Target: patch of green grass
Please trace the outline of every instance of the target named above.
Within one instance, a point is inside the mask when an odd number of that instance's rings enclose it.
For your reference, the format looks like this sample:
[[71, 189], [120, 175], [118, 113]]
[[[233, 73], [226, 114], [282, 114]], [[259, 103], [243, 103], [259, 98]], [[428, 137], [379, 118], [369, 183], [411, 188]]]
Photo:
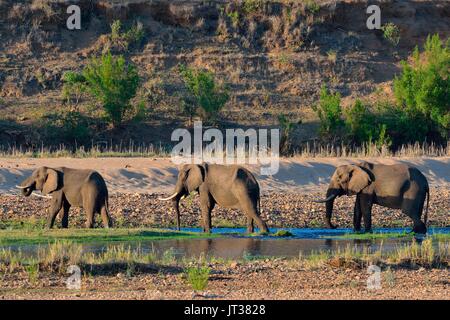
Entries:
[[450, 241], [450, 233], [437, 233], [432, 235], [432, 238], [437, 240], [440, 241]]
[[193, 290], [197, 291], [201, 291], [205, 289], [207, 287], [209, 279], [209, 275], [211, 271], [210, 267], [204, 266], [202, 267], [191, 267], [187, 268], [185, 272], [188, 283], [192, 286]]
[[45, 226], [45, 219], [41, 218], [38, 218], [32, 217], [28, 219], [20, 219], [8, 220], [0, 221], [0, 230], [32, 230], [43, 229]]
[[398, 233], [380, 232], [377, 232], [373, 233], [347, 233], [343, 235], [331, 236], [327, 236], [327, 238], [339, 239], [343, 239], [343, 240], [347, 239], [351, 240], [352, 239], [364, 240], [381, 239], [402, 238], [413, 238], [414, 234], [405, 232]]
[[[346, 239], [350, 240], [354, 239], [359, 240], [365, 240], [388, 239], [394, 239], [398, 238], [407, 239], [413, 239], [415, 235], [414, 233], [409, 233], [405, 231], [403, 232], [386, 232], [364, 233], [348, 233], [343, 235], [333, 236], [325, 236], [328, 238], [339, 239], [346, 240]], [[442, 233], [437, 233], [430, 236], [432, 238], [438, 240], [450, 240], [450, 234]]]
[[278, 230], [278, 231], [272, 234], [271, 235], [271, 236], [278, 237], [290, 237], [294, 236], [290, 231], [284, 230]]
[[220, 235], [189, 232], [181, 232], [168, 230], [148, 228], [137, 228], [135, 229], [50, 229], [29, 229], [7, 230], [0, 230], [0, 245], [9, 245], [14, 244], [18, 245], [31, 244], [44, 244], [58, 240], [68, 240], [79, 243], [100, 242], [133, 241], [137, 242], [141, 241], [158, 240], [181, 239], [210, 238], [219, 237]]

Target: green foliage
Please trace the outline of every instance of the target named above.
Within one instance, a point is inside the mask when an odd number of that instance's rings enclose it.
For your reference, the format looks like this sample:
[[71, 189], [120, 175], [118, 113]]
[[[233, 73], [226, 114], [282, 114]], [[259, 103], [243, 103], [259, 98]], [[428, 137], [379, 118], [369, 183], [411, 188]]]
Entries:
[[46, 135], [49, 139], [62, 140], [70, 142], [82, 143], [87, 143], [91, 133], [89, 126], [88, 118], [78, 111], [72, 110], [67, 111], [63, 110], [57, 112], [48, 114], [41, 125], [46, 129]]
[[77, 105], [82, 97], [84, 92], [84, 85], [83, 87], [84, 78], [81, 74], [74, 72], [69, 71], [64, 74], [62, 79], [64, 83], [63, 85], [62, 94], [63, 99], [65, 99], [68, 104], [72, 104]]
[[372, 106], [366, 106], [359, 100], [352, 106], [345, 111], [345, 116], [343, 117], [338, 94], [330, 94], [326, 88], [322, 88], [318, 105], [313, 108], [316, 112], [320, 121], [320, 135], [325, 141], [335, 143], [338, 139], [360, 145], [365, 143], [374, 144], [378, 147], [386, 146], [397, 148], [403, 144], [428, 141], [436, 143], [445, 143], [449, 137], [450, 127], [450, 40], [445, 45], [437, 35], [427, 37], [423, 54], [416, 48], [413, 53], [411, 63], [402, 62], [402, 73], [394, 79], [394, 93], [396, 100], [396, 104], [386, 103], [379, 103]]
[[241, 6], [242, 12], [247, 15], [258, 12], [263, 9], [264, 5], [264, 0], [243, 0]]
[[398, 103], [404, 112], [404, 117], [416, 131], [418, 125], [424, 126], [427, 131], [439, 131], [440, 135], [447, 139], [450, 128], [450, 42], [444, 45], [437, 34], [428, 37], [424, 47], [425, 51], [420, 55], [418, 47], [414, 50], [412, 65], [405, 62], [402, 63], [402, 74], [394, 79], [394, 93]]
[[272, 234], [272, 236], [277, 237], [290, 237], [294, 236], [290, 231], [284, 230], [278, 230], [276, 233]]
[[353, 106], [346, 110], [345, 115], [345, 125], [349, 140], [357, 144], [361, 145], [365, 143], [375, 143], [376, 147], [388, 146], [392, 145], [390, 139], [386, 132], [387, 128], [386, 124], [380, 124], [378, 115], [373, 112], [358, 99]]
[[110, 25], [111, 29], [110, 40], [111, 38], [112, 43], [126, 50], [128, 50], [130, 46], [134, 45], [136, 46], [140, 46], [145, 36], [145, 34], [142, 23], [136, 21], [129, 29], [122, 33], [122, 24], [120, 20], [116, 20]]
[[83, 70], [82, 74], [84, 78], [86, 90], [100, 102], [107, 114], [107, 117], [114, 127], [120, 126], [128, 112], [134, 108], [129, 102], [136, 94], [140, 79], [136, 67], [132, 64], [127, 64], [122, 56], [114, 57], [109, 53], [99, 58], [92, 59], [89, 65]]
[[289, 153], [291, 145], [291, 136], [292, 132], [303, 122], [300, 120], [296, 121], [292, 121], [288, 119], [285, 115], [281, 114], [278, 117], [279, 124], [281, 129], [280, 140], [280, 152], [281, 154], [285, 154]]
[[320, 11], [320, 5], [314, 0], [306, 0], [305, 3], [305, 7], [310, 13], [314, 15]]
[[211, 271], [209, 267], [205, 266], [203, 267], [191, 267], [187, 268], [185, 272], [188, 283], [192, 286], [193, 290], [198, 291], [204, 290], [207, 287], [209, 279], [209, 275]]
[[33, 262], [25, 266], [24, 268], [27, 273], [29, 282], [33, 284], [37, 282], [39, 275], [39, 265], [37, 262], [33, 261]]
[[387, 40], [393, 45], [396, 46], [399, 44], [400, 38], [400, 29], [395, 24], [391, 23], [384, 24], [381, 28], [383, 32], [383, 37]]
[[201, 109], [199, 113], [203, 120], [214, 122], [216, 122], [218, 114], [228, 100], [229, 96], [227, 88], [216, 84], [215, 76], [212, 72], [189, 68], [183, 65], [180, 65], [179, 72], [185, 84], [190, 96], [184, 98], [186, 103], [192, 103]]
[[336, 141], [342, 134], [342, 131], [344, 127], [344, 123], [342, 115], [342, 109], [340, 104], [341, 100], [341, 97], [339, 93], [331, 94], [325, 86], [323, 86], [320, 93], [320, 99], [318, 105], [313, 106], [313, 110], [315, 111], [319, 118], [320, 122], [320, 126], [319, 133], [322, 138], [326, 140]]
[[227, 14], [227, 15], [231, 20], [233, 27], [237, 28], [239, 25], [239, 12], [237, 11], [232, 11]]

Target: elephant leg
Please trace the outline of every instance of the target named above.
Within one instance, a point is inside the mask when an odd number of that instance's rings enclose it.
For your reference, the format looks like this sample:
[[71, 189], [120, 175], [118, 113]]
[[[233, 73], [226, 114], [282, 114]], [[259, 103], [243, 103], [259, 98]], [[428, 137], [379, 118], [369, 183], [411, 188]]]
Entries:
[[199, 192], [200, 196], [200, 205], [201, 209], [202, 217], [203, 232], [208, 233], [210, 233], [212, 228], [211, 217], [211, 213], [215, 205], [215, 201], [214, 200], [209, 193], [205, 190]]
[[83, 208], [85, 212], [87, 218], [86, 223], [86, 228], [94, 228], [94, 223], [95, 223], [94, 219], [95, 211], [95, 202], [91, 201], [83, 201]]
[[354, 208], [354, 214], [353, 221], [354, 231], [357, 232], [361, 231], [361, 221], [362, 217], [361, 206], [361, 202], [360, 195], [357, 195]]
[[416, 193], [411, 195], [405, 194], [402, 206], [402, 212], [413, 220], [413, 232], [417, 233], [426, 234], [427, 230], [425, 223], [421, 221], [421, 218], [423, 210], [426, 194], [418, 194]]
[[62, 194], [55, 194], [52, 199], [50, 208], [49, 209], [48, 213], [47, 226], [48, 228], [52, 228], [54, 225], [55, 220], [57, 215], [60, 211], [62, 208]]
[[254, 223], [252, 218], [248, 216], [247, 217], [247, 233], [252, 234], [250, 233], [254, 233]]
[[104, 228], [108, 228], [112, 227], [112, 222], [107, 209], [106, 205], [103, 205], [100, 210], [101, 215]]
[[240, 200], [240, 204], [241, 208], [247, 216], [249, 218], [253, 219], [261, 232], [265, 233], [269, 233], [269, 230], [266, 224], [260, 217], [258, 214], [257, 207], [257, 200], [252, 200], [245, 190], [245, 192], [241, 192], [239, 196], [236, 197]]
[[367, 233], [371, 233], [372, 231], [372, 221], [371, 217], [373, 204], [373, 199], [372, 201], [371, 195], [365, 195], [361, 194], [360, 197], [360, 210], [361, 210], [364, 221], [365, 232]]
[[62, 208], [61, 208], [59, 213], [60, 217], [62, 214], [61, 220], [61, 224], [62, 228], [68, 228], [69, 218], [69, 212], [71, 205], [66, 201], [64, 201]]

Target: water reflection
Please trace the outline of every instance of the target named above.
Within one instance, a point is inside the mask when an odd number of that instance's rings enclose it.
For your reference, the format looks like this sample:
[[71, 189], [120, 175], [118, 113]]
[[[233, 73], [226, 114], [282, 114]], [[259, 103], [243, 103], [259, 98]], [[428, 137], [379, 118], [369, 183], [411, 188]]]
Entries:
[[[132, 249], [139, 248], [145, 252], [152, 252], [160, 256], [170, 249], [177, 258], [206, 256], [229, 259], [238, 259], [243, 257], [256, 256], [297, 257], [301, 255], [305, 256], [317, 251], [342, 252], [349, 247], [357, 251], [374, 252], [381, 249], [384, 253], [394, 250], [400, 246], [411, 243], [411, 238], [371, 239], [338, 239], [332, 237], [350, 232], [349, 230], [299, 229], [288, 229], [296, 236], [292, 238], [260, 237], [246, 237], [241, 234], [236, 236], [237, 229], [220, 229], [221, 233], [230, 233], [225, 237], [207, 239], [189, 239], [167, 240], [135, 242], [123, 242]], [[103, 252], [110, 246], [118, 245], [121, 243], [91, 243], [82, 245], [85, 252]], [[10, 246], [14, 250], [20, 250], [26, 254], [36, 254], [39, 246], [35, 245], [28, 246]], [[450, 232], [449, 228], [433, 229], [433, 232], [446, 233]], [[385, 229], [391, 232], [402, 232], [403, 229]], [[433, 244], [436, 248], [439, 244], [434, 240]], [[376, 232], [384, 232], [381, 228]], [[190, 231], [197, 231], [194, 229], [186, 229]], [[419, 237], [418, 242], [422, 241]]]

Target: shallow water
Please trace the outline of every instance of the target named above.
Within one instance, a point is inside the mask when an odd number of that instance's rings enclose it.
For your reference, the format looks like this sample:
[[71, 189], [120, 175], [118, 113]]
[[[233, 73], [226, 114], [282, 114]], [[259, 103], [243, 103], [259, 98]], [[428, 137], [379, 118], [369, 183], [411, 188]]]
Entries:
[[[223, 234], [223, 237], [207, 239], [186, 239], [133, 242], [93, 243], [82, 244], [85, 252], [102, 252], [109, 246], [123, 244], [133, 249], [138, 247], [144, 252], [152, 252], [158, 255], [162, 255], [169, 250], [177, 258], [207, 256], [228, 259], [251, 258], [252, 256], [293, 257], [304, 256], [316, 252], [324, 250], [332, 252], [341, 251], [350, 246], [355, 248], [359, 251], [366, 250], [373, 252], [381, 248], [384, 253], [394, 250], [400, 246], [410, 243], [412, 239], [398, 238], [368, 240], [348, 239], [337, 239], [333, 237], [351, 233], [351, 229], [282, 229], [290, 231], [294, 236], [287, 238], [264, 236], [254, 236], [250, 237], [245, 235], [245, 229], [233, 228], [213, 228], [213, 233]], [[9, 246], [14, 250], [20, 250], [25, 254], [34, 255], [39, 245], [28, 245], [26, 246]], [[374, 232], [395, 233], [409, 232], [409, 229], [396, 228], [382, 229], [374, 229]], [[429, 234], [438, 233], [450, 233], [450, 228], [435, 228], [429, 230]], [[181, 230], [198, 232], [202, 230], [194, 228], [185, 228]], [[280, 229], [272, 229], [272, 233]]]

